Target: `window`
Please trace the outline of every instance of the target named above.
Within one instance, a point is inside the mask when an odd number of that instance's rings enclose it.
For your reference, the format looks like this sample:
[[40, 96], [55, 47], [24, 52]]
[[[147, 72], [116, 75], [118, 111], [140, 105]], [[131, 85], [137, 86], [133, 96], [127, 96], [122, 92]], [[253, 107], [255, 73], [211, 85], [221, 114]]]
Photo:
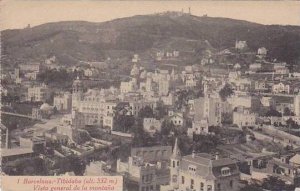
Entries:
[[221, 190], [219, 189], [221, 189], [221, 184], [219, 182], [217, 185], [217, 189]]
[[221, 170], [221, 172], [222, 176], [226, 176], [230, 175], [230, 168], [226, 167], [223, 167]]
[[196, 171], [196, 167], [191, 165], [191, 166], [188, 167], [189, 171], [189, 172], [194, 174]]
[[142, 177], [142, 182], [146, 181], [145, 180], [145, 177], [143, 175]]
[[177, 161], [177, 166], [179, 166], [179, 161]]
[[212, 186], [211, 185], [207, 185], [207, 191], [212, 191]]
[[173, 161], [173, 167], [175, 167], [175, 161]]
[[204, 189], [204, 183], [202, 181], [200, 184], [200, 191], [203, 191]]
[[233, 181], [231, 179], [230, 184], [231, 189], [233, 186]]
[[181, 180], [183, 181], [181, 181], [183, 185], [185, 182], [184, 176], [183, 175]]
[[172, 182], [177, 183], [177, 175], [173, 175], [172, 178]]
[[190, 188], [193, 189], [194, 189], [194, 181], [195, 180], [191, 179], [191, 183]]

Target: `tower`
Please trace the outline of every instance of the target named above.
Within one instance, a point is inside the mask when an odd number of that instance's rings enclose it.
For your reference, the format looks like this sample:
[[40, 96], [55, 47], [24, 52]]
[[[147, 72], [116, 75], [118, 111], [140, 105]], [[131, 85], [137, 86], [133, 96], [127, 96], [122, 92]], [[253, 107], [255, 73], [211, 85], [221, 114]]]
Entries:
[[72, 91], [72, 108], [78, 108], [81, 100], [82, 100], [83, 94], [83, 86], [82, 82], [79, 78], [78, 76], [77, 79], [73, 82]]
[[300, 116], [300, 94], [296, 95], [294, 97], [294, 112], [296, 116]]
[[178, 146], [178, 138], [176, 138], [173, 150], [173, 152], [170, 159], [170, 176], [171, 174], [170, 185], [175, 189], [177, 189], [179, 186], [179, 173], [181, 158], [181, 154], [180, 150]]

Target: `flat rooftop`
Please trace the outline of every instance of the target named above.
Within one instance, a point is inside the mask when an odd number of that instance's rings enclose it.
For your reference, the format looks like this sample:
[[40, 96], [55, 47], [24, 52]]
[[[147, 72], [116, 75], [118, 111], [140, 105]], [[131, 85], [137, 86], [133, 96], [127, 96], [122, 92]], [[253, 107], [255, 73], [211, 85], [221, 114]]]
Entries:
[[1, 149], [1, 153], [2, 157], [6, 157], [20, 155], [33, 153], [33, 150], [30, 148], [13, 148], [11, 149]]

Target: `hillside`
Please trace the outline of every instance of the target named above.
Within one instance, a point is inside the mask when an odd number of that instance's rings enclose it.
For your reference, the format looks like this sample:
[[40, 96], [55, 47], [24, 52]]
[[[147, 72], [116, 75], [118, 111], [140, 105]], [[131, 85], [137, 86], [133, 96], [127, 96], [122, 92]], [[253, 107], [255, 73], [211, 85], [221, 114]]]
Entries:
[[[241, 40], [246, 40], [250, 49], [254, 51], [259, 47], [264, 46], [269, 50], [269, 56], [273, 58], [291, 63], [296, 63], [300, 64], [300, 27], [293, 26], [264, 25], [243, 21], [223, 18], [201, 17], [186, 14], [184, 15], [178, 15], [178, 13], [171, 12], [165, 14], [147, 15], [124, 18], [101, 23], [93, 23], [80, 21], [49, 23], [31, 28], [16, 30], [8, 30], [2, 31], [2, 54], [4, 55], [3, 64], [11, 66], [19, 61], [24, 62], [32, 60], [42, 60], [54, 54], [62, 64], [76, 64], [79, 60], [90, 61], [99, 61], [103, 60], [109, 56], [111, 52], [126, 52], [130, 55], [136, 52], [141, 54], [152, 49], [171, 49], [180, 46], [184, 49], [191, 49], [195, 50], [204, 48], [219, 50], [233, 46], [236, 39]], [[189, 40], [193, 40], [198, 43], [184, 43]], [[202, 42], [208, 42], [207, 46]]]

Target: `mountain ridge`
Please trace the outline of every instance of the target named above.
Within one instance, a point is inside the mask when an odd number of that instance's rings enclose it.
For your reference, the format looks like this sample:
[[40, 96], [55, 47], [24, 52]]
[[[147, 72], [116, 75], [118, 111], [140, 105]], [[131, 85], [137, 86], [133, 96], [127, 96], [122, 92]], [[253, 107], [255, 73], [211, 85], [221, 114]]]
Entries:
[[94, 60], [99, 61], [105, 59], [111, 50], [126, 51], [130, 54], [148, 51], [161, 42], [174, 38], [181, 38], [189, 40], [208, 41], [215, 49], [220, 50], [234, 46], [235, 40], [246, 40], [251, 50], [255, 52], [257, 48], [264, 46], [269, 50], [270, 57], [287, 62], [299, 63], [300, 53], [300, 26], [286, 25], [265, 25], [246, 21], [227, 18], [213, 17], [202, 16], [202, 17], [186, 14], [181, 14], [177, 12], [170, 12], [163, 14], [140, 15], [112, 20], [98, 23], [85, 21], [66, 21], [47, 23], [30, 28], [7, 30], [2, 31], [3, 53], [10, 62], [33, 60], [42, 60], [53, 54], [58, 56], [62, 63], [69, 63], [67, 57], [72, 57], [76, 60]]

